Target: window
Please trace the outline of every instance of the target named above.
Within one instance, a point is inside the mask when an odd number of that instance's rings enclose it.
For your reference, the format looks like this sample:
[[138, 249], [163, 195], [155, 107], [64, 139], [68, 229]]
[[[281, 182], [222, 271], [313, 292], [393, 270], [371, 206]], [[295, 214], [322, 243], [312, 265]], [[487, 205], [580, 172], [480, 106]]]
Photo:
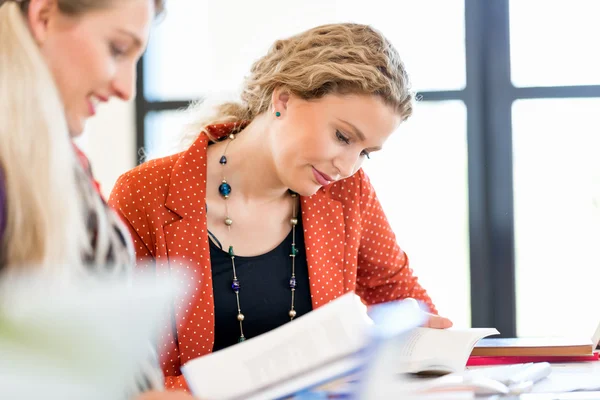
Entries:
[[[600, 298], [595, 277], [600, 263], [600, 210], [597, 203], [600, 198], [600, 158], [597, 153], [600, 148], [600, 99], [562, 99], [520, 99], [513, 104], [513, 125], [516, 265], [517, 299], [517, 325], [519, 334], [528, 336], [545, 334], [577, 336], [587, 332], [591, 336], [599, 321], [594, 318]], [[541, 298], [545, 307], [539, 307]]]
[[469, 247], [466, 118], [466, 107], [462, 101], [426, 102], [419, 103], [414, 114], [388, 141], [384, 150], [373, 154], [364, 167], [372, 182], [400, 245], [408, 254], [410, 262], [421, 282], [434, 300], [439, 312], [449, 317], [458, 326], [470, 326]]
[[[459, 326], [496, 326], [504, 336], [579, 333], [598, 324], [586, 318], [597, 299], [592, 288], [593, 269], [600, 261], [600, 163], [595, 153], [599, 146], [598, 119], [594, 114], [600, 103], [600, 66], [593, 50], [599, 28], [594, 19], [600, 9], [595, 0], [544, 1], [398, 0], [392, 10], [387, 0], [311, 0], [283, 3], [272, 0], [240, 1], [232, 11], [227, 3], [193, 0], [170, 2], [167, 17], [157, 27], [139, 70], [137, 109], [137, 141], [153, 158], [172, 152], [185, 117], [179, 110], [192, 101], [216, 94], [234, 94], [253, 61], [264, 53], [273, 41], [324, 23], [350, 21], [370, 24], [382, 31], [399, 50], [421, 98], [415, 108], [415, 115], [392, 136], [385, 150], [366, 162], [366, 167], [401, 246], [407, 251], [413, 267], [441, 310]], [[554, 322], [559, 301], [573, 309], [559, 328]]]

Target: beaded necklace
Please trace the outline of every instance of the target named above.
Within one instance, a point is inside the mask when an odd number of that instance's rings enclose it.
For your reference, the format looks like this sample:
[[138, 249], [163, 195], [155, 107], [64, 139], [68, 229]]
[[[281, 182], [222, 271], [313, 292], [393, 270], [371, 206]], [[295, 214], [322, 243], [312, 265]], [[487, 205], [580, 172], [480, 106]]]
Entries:
[[[296, 226], [298, 222], [296, 211], [296, 203], [297, 193], [290, 191], [289, 192], [293, 200], [292, 212], [290, 220], [292, 228], [292, 242], [290, 255], [291, 259], [291, 276], [289, 281], [289, 285], [291, 293], [291, 306], [288, 315], [292, 321], [296, 315], [296, 310], [294, 309], [296, 284], [295, 269], [295, 258], [298, 253], [296, 246]], [[233, 221], [229, 214], [227, 200], [231, 194], [232, 189], [225, 177], [225, 167], [227, 163], [227, 158], [226, 153], [229, 146], [236, 137], [233, 133], [228, 136], [228, 140], [223, 153], [219, 161], [222, 167], [222, 180], [218, 189], [221, 196], [225, 201], [225, 217], [223, 221], [230, 231], [233, 224]], [[243, 322], [245, 317], [242, 312], [239, 295], [241, 288], [241, 284], [237, 276], [235, 261], [235, 255], [233, 246], [229, 246], [228, 253], [231, 259], [233, 277], [231, 287], [236, 296], [237, 306], [237, 318], [240, 328], [240, 336], [237, 343], [246, 340], [243, 329]]]

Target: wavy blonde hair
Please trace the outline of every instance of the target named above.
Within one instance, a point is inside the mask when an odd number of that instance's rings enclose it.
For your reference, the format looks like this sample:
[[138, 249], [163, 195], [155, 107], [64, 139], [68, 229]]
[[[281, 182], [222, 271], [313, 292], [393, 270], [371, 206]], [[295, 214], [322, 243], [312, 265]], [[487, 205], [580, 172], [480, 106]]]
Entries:
[[[84, 210], [76, 179], [77, 160], [72, 145], [60, 96], [48, 67], [31, 33], [25, 15], [30, 1], [17, 2], [0, 0], [0, 171], [5, 181], [7, 222], [0, 244], [0, 266], [12, 268], [28, 265], [81, 265], [83, 252], [89, 247], [89, 239], [86, 231]], [[75, 16], [93, 10], [107, 7], [119, 0], [58, 0], [58, 8], [66, 14]], [[157, 10], [162, 11], [163, 0], [155, 0]]]
[[206, 132], [205, 127], [212, 124], [243, 120], [251, 120], [269, 109], [273, 91], [280, 86], [293, 94], [307, 100], [317, 99], [329, 94], [351, 94], [374, 95], [379, 97], [405, 120], [412, 114], [413, 95], [407, 73], [397, 51], [381, 33], [368, 25], [348, 23], [319, 26], [287, 39], [276, 41], [265, 56], [256, 61], [252, 66], [249, 75], [245, 80], [239, 102], [226, 102], [213, 107], [209, 115], [203, 104], [193, 106], [189, 111], [200, 114], [188, 127], [190, 133], [195, 137], [200, 132]]

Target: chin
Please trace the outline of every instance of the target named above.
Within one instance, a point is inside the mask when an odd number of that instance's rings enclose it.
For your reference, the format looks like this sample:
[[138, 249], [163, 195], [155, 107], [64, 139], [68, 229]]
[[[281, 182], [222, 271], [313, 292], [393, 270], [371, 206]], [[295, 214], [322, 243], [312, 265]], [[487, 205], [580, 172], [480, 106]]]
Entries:
[[291, 190], [297, 193], [301, 196], [305, 197], [309, 197], [313, 195], [318, 192], [319, 189], [321, 189], [321, 186], [316, 184], [312, 184], [308, 185], [304, 185], [295, 187], [290, 187], [290, 191]]
[[74, 121], [70, 120], [68, 124], [69, 134], [71, 138], [75, 138], [80, 136], [84, 133], [85, 123], [82, 121]]

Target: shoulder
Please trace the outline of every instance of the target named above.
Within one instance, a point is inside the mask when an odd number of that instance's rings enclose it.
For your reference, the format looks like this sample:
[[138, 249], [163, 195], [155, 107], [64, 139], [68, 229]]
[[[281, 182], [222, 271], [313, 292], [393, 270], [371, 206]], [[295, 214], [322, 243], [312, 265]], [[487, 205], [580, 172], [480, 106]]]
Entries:
[[134, 199], [147, 198], [157, 200], [164, 199], [167, 195], [172, 173], [175, 166], [183, 153], [179, 153], [170, 156], [148, 161], [136, 167], [120, 176], [113, 189], [110, 198], [110, 203], [117, 208], [122, 208], [126, 202], [130, 202]]
[[360, 202], [362, 198], [369, 197], [374, 194], [374, 190], [368, 177], [363, 169], [359, 169], [355, 174], [347, 178], [338, 181], [332, 184], [327, 188], [326, 193], [334, 199], [343, 203], [347, 203], [354, 204], [357, 200]]
[[183, 153], [177, 153], [177, 154], [161, 158], [148, 161], [138, 166], [123, 174], [118, 180], [123, 184], [131, 184], [136, 185], [159, 181], [160, 183], [164, 182], [168, 182], [173, 169], [179, 159]]
[[338, 181], [318, 191], [316, 195], [311, 198], [310, 202], [336, 202], [344, 210], [344, 214], [350, 218], [347, 222], [354, 221], [351, 223], [362, 223], [365, 218], [369, 218], [374, 215], [381, 216], [383, 212], [374, 189], [368, 176], [361, 168], [358, 172], [347, 178]]

